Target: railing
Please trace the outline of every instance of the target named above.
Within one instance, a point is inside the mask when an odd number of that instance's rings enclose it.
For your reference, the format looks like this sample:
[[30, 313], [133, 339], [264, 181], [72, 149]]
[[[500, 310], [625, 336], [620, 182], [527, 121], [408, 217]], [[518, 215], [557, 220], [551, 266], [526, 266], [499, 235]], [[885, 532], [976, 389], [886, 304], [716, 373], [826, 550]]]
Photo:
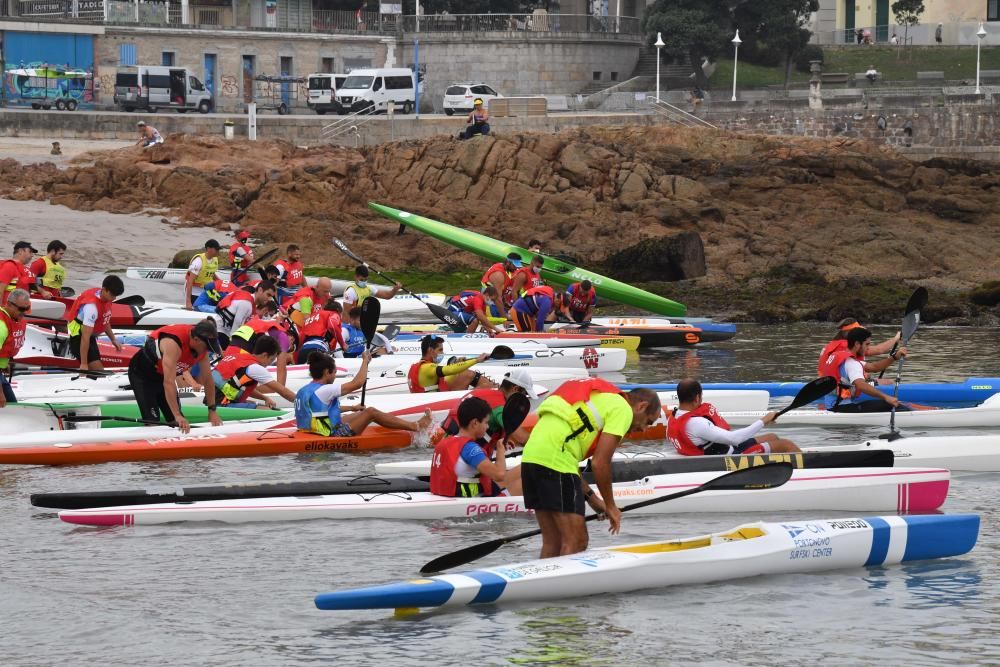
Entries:
[[573, 32], [596, 33], [619, 33], [632, 36], [641, 35], [640, 20], [634, 17], [620, 17], [566, 14], [533, 13], [529, 14], [463, 14], [459, 15], [441, 14], [416, 16], [406, 15], [401, 17], [402, 32]]
[[687, 127], [707, 127], [715, 129], [718, 127], [697, 116], [664, 101], [653, 98], [648, 100], [654, 112], [672, 122]]
[[324, 142], [333, 142], [346, 134], [351, 133], [355, 134], [355, 143], [360, 146], [360, 135], [359, 128], [371, 121], [376, 116], [372, 111], [372, 107], [367, 107], [356, 112], [351, 113], [323, 127], [320, 133], [320, 140]]

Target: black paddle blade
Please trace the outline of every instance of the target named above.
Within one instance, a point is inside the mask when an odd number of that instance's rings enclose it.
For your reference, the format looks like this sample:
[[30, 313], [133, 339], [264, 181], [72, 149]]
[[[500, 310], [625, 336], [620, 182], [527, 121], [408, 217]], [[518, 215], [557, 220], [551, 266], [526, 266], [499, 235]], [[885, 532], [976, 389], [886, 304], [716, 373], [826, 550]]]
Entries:
[[541, 534], [541, 530], [537, 529], [515, 535], [496, 539], [464, 548], [437, 558], [425, 564], [420, 570], [420, 574], [426, 575], [454, 568], [472, 562], [488, 555], [507, 543]]
[[458, 316], [448, 309], [434, 304], [424, 303], [433, 314], [450, 327], [453, 332], [458, 333], [466, 333], [467, 327]]
[[515, 355], [513, 351], [509, 346], [503, 345], [497, 345], [490, 355], [490, 359], [503, 360], [508, 360], [514, 358]]
[[829, 376], [823, 376], [815, 379], [803, 386], [794, 398], [790, 405], [781, 410], [776, 414], [779, 416], [791, 410], [813, 402], [824, 396], [837, 387], [837, 381], [833, 378]]
[[889, 433], [880, 435], [877, 438], [887, 440], [888, 442], [892, 442], [905, 437], [898, 431], [894, 430]]
[[65, 297], [73, 297], [77, 294], [73, 288], [66, 286], [60, 287], [60, 296]]
[[368, 345], [370, 346], [377, 329], [380, 316], [381, 305], [377, 298], [369, 296], [364, 299], [361, 306], [360, 326]]
[[333, 238], [332, 242], [338, 249], [350, 258], [360, 264], [364, 264], [363, 260], [357, 255], [348, 248], [341, 240], [337, 238]]
[[794, 468], [789, 462], [779, 462], [738, 470], [715, 478], [702, 485], [702, 490], [747, 490], [775, 488], [784, 484], [791, 478]]
[[519, 428], [530, 411], [530, 401], [526, 395], [520, 392], [516, 392], [507, 399], [502, 412], [502, 420], [505, 437], [508, 436]]
[[264, 263], [269, 259], [274, 256], [278, 253], [278, 248], [274, 248], [255, 258], [253, 262], [250, 263], [246, 266], [241, 268], [241, 271], [246, 271], [255, 266], [260, 265]]
[[394, 324], [390, 324], [385, 327], [381, 333], [386, 339], [390, 340], [394, 340], [399, 333], [401, 329], [399, 325]]
[[146, 304], [143, 296], [139, 295], [130, 295], [119, 299], [113, 302], [115, 303], [129, 306], [142, 307]]
[[922, 310], [927, 306], [929, 296], [927, 289], [923, 287], [918, 287], [912, 294], [907, 303], [904, 315], [909, 315], [910, 313]]
[[921, 312], [919, 309], [908, 313], [903, 317], [901, 339], [904, 345], [910, 340], [915, 333], [920, 323], [920, 318]]

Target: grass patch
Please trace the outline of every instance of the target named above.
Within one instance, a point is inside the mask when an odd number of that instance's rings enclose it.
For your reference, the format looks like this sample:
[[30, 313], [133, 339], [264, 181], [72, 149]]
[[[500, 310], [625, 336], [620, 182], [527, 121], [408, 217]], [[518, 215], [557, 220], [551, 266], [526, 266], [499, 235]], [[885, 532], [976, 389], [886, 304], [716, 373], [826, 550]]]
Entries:
[[[481, 272], [471, 270], [440, 273], [408, 270], [398, 270], [387, 273], [394, 279], [398, 281], [413, 292], [442, 293], [451, 296], [464, 289], [476, 289], [480, 287]], [[333, 267], [309, 266], [304, 269], [306, 274], [312, 276], [324, 276], [337, 279], [353, 280], [354, 276], [353, 269], [346, 269]], [[370, 279], [373, 283], [382, 284], [387, 282], [372, 272]]]

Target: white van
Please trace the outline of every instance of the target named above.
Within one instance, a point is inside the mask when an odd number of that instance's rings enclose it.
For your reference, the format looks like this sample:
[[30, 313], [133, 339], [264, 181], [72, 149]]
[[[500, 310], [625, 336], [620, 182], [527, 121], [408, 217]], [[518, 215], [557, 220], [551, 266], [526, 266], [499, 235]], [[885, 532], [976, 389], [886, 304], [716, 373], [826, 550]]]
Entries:
[[415, 107], [415, 98], [414, 79], [412, 70], [405, 68], [384, 68], [380, 69], [355, 69], [349, 74], [342, 87], [336, 91], [336, 98], [342, 107], [344, 113], [360, 111], [366, 109], [370, 112], [386, 111], [388, 101], [392, 100], [395, 104], [395, 108], [402, 113], [411, 113]]
[[153, 112], [160, 108], [173, 108], [182, 113], [192, 110], [197, 110], [201, 113], [209, 113], [214, 107], [212, 96], [203, 83], [186, 68], [163, 66], [135, 66], [118, 68], [113, 99], [118, 109], [131, 112], [137, 109]]
[[314, 73], [308, 75], [308, 91], [307, 106], [319, 115], [323, 115], [328, 111], [344, 112], [336, 98], [337, 91], [341, 89], [348, 75], [337, 73]]

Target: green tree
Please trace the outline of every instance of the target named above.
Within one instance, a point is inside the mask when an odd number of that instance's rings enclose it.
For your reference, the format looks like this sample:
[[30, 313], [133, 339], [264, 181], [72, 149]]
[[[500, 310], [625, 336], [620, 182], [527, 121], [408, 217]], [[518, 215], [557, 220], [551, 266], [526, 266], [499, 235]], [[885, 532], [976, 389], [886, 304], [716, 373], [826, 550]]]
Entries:
[[649, 44], [655, 42], [657, 32], [661, 32], [665, 45], [663, 49], [667, 55], [679, 59], [687, 55], [699, 87], [707, 90], [708, 82], [702, 68], [702, 55], [711, 59], [732, 47], [729, 43], [734, 33], [730, 3], [723, 0], [658, 0], [648, 8], [643, 21], [643, 29], [648, 35]]
[[770, 0], [766, 2], [750, 2], [737, 6], [734, 11], [734, 23], [740, 28], [742, 38], [751, 52], [772, 54], [772, 65], [780, 61], [784, 68], [785, 74], [784, 86], [787, 88], [795, 58], [809, 42], [812, 33], [805, 27], [811, 14], [819, 9], [819, 0]]
[[908, 33], [908, 27], [919, 24], [919, 17], [924, 12], [925, 8], [922, 0], [898, 0], [891, 5], [891, 9], [898, 25], [904, 26], [904, 33], [903, 44], [907, 43]]

